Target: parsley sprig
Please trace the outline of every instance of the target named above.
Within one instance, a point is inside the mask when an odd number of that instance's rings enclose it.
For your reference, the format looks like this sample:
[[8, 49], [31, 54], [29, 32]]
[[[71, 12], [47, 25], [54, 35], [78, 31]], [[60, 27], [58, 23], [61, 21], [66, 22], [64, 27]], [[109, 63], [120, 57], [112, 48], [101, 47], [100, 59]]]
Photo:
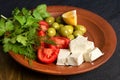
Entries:
[[45, 18], [50, 16], [50, 15], [47, 11], [47, 6], [44, 4], [40, 4], [42, 5], [38, 5], [34, 10], [29, 10], [25, 8], [20, 9], [16, 8], [12, 11], [12, 16], [11, 18], [7, 18], [2, 15], [1, 14], [0, 23], [0, 35], [2, 39], [3, 47], [4, 52], [7, 52], [12, 51], [16, 53], [21, 54], [30, 59], [36, 59], [36, 52], [34, 48], [33, 49], [33, 45], [38, 45], [38, 39], [39, 41], [37, 34], [37, 30], [39, 25], [38, 24], [39, 21], [45, 19]]

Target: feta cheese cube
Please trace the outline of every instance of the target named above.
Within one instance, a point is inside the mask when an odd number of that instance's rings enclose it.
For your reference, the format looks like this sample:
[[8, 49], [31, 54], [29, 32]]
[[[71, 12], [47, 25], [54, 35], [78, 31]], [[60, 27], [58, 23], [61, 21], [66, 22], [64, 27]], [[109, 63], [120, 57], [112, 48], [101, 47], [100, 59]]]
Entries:
[[57, 60], [57, 63], [55, 64], [60, 65], [65, 65], [67, 57], [71, 54], [69, 53], [71, 53], [69, 49], [60, 49]]
[[77, 66], [83, 63], [84, 62], [83, 55], [81, 54], [71, 54], [67, 59], [66, 65]]
[[83, 54], [90, 50], [94, 48], [94, 43], [92, 41], [88, 41], [86, 37], [80, 36], [76, 37], [78, 38], [72, 40], [71, 42], [70, 40], [70, 45], [69, 46], [72, 53], [73, 54], [79, 53]]
[[85, 50], [84, 51], [86, 40], [87, 42], [87, 38], [86, 38], [82, 36], [78, 36], [78, 37], [70, 41], [70, 42], [69, 46], [72, 53], [79, 53], [79, 52], [83, 53]]
[[87, 41], [86, 44], [86, 48], [87, 52], [88, 52], [94, 49], [95, 48], [94, 44], [95, 43], [91, 41]]
[[84, 55], [84, 60], [87, 62], [91, 62], [97, 59], [104, 54], [101, 52], [101, 50], [97, 47], [95, 48], [89, 52], [84, 54], [83, 57]]

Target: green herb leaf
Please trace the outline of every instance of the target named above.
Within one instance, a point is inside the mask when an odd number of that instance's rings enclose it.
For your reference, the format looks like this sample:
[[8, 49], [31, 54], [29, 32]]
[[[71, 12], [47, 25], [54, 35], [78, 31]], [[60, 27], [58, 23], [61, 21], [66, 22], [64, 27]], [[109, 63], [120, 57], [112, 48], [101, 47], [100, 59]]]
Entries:
[[50, 15], [51, 14], [47, 13], [43, 12], [45, 13], [41, 13], [41, 15], [44, 19], [50, 16]]
[[22, 8], [22, 11], [23, 15], [28, 16], [26, 15], [31, 15], [31, 11], [27, 10], [26, 8]]
[[14, 27], [13, 22], [9, 20], [9, 21], [6, 22], [6, 28], [5, 26], [6, 31], [10, 31], [14, 29]]
[[[30, 59], [36, 59], [36, 55], [37, 57], [35, 50], [33, 46], [34, 45], [36, 46], [40, 44], [41, 43], [38, 43], [40, 39], [38, 38], [37, 34], [37, 30], [39, 27], [38, 21], [42, 20], [47, 17], [51, 15], [47, 12], [47, 6], [44, 4], [41, 5], [38, 5], [33, 11], [31, 10], [27, 10], [26, 8], [22, 8], [21, 10], [17, 8], [16, 8], [12, 11], [12, 15], [14, 15], [10, 18], [5, 18], [7, 19], [0, 18], [0, 36], [3, 36], [3, 39], [2, 40], [4, 52], [7, 52], [12, 51], [16, 53], [20, 54]], [[54, 42], [49, 40], [46, 40], [45, 42], [50, 44], [54, 44]]]
[[1, 36], [6, 32], [5, 27], [5, 20], [1, 18], [0, 21], [0, 36]]
[[40, 20], [33, 18], [35, 17], [29, 16], [28, 15], [27, 20], [25, 25], [30, 26], [35, 22], [38, 22]]
[[52, 40], [47, 39], [43, 41], [48, 44], [56, 45], [56, 43]]
[[17, 40], [16, 41], [16, 37], [12, 37], [10, 41], [11, 43], [15, 44]]
[[26, 21], [26, 20], [25, 16], [21, 16], [17, 15], [13, 17], [22, 25], [24, 25]]
[[28, 45], [29, 46], [21, 46], [19, 49], [19, 54], [23, 55], [30, 59], [36, 59], [36, 56], [35, 51], [34, 51], [32, 46]]
[[44, 4], [40, 4], [42, 5], [38, 5], [33, 11], [33, 16], [38, 19], [40, 20], [44, 20], [43, 19], [50, 16], [50, 14], [45, 10], [47, 10], [47, 6]]
[[40, 14], [39, 11], [35, 10], [33, 11], [33, 15], [36, 19], [43, 20], [43, 19]]
[[23, 45], [24, 46], [26, 46], [27, 42], [27, 37], [20, 35], [17, 36], [17, 41]]
[[40, 4], [42, 5], [38, 5], [36, 8], [36, 10], [37, 10], [41, 13], [42, 11], [42, 13], [45, 12], [46, 12], [47, 6], [44, 4]]
[[3, 46], [4, 53], [5, 52], [7, 52], [13, 49], [10, 48], [14, 47], [9, 43], [5, 43]]
[[12, 11], [12, 15], [18, 15], [20, 12], [21, 11], [17, 8], [16, 8]]
[[3, 40], [4, 45], [5, 44], [9, 42], [10, 40], [10, 38], [5, 37]]

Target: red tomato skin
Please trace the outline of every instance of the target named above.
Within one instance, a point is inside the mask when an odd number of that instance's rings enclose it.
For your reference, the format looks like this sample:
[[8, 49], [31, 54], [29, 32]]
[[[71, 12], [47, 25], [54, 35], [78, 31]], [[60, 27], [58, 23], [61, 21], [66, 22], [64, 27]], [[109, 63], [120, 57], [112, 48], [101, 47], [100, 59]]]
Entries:
[[65, 49], [69, 47], [69, 45], [70, 39], [64, 37], [56, 36], [54, 37], [52, 37], [51, 40], [55, 41], [56, 45], [57, 48], [61, 48]]
[[42, 41], [41, 40], [39, 48], [44, 48], [45, 47], [45, 43]]
[[44, 31], [40, 30], [38, 32], [38, 36], [45, 36], [46, 34]]
[[65, 41], [65, 48], [69, 48], [70, 39], [63, 37], [63, 38]]
[[57, 47], [58, 46], [54, 45], [49, 44], [48, 47], [52, 49], [57, 49]]
[[59, 51], [59, 49], [55, 49], [47, 48], [39, 48], [38, 51], [38, 57], [39, 61], [40, 61], [47, 64], [53, 63], [57, 58]]
[[44, 25], [49, 26], [49, 25], [46, 21], [42, 20], [40, 22], [39, 20], [39, 25]]
[[49, 24], [47, 22], [43, 20], [39, 21], [39, 26], [42, 31], [47, 31], [48, 27], [49, 29]]

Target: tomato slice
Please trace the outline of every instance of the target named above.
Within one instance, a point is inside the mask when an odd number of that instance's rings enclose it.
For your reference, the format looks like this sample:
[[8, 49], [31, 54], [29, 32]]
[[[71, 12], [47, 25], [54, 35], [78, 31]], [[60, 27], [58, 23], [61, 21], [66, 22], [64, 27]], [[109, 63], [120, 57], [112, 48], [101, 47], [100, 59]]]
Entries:
[[49, 63], [53, 63], [57, 58], [58, 52], [59, 54], [59, 49], [45, 48], [39, 48], [38, 51], [38, 58], [41, 62], [49, 64]]
[[49, 27], [49, 25], [46, 21], [42, 20], [39, 22], [39, 25], [42, 31], [47, 31], [47, 30]]
[[54, 37], [52, 37], [51, 40], [53, 40], [56, 44], [57, 48], [64, 48], [62, 49], [67, 48], [69, 47], [69, 45], [70, 39], [64, 37], [56, 36]]

